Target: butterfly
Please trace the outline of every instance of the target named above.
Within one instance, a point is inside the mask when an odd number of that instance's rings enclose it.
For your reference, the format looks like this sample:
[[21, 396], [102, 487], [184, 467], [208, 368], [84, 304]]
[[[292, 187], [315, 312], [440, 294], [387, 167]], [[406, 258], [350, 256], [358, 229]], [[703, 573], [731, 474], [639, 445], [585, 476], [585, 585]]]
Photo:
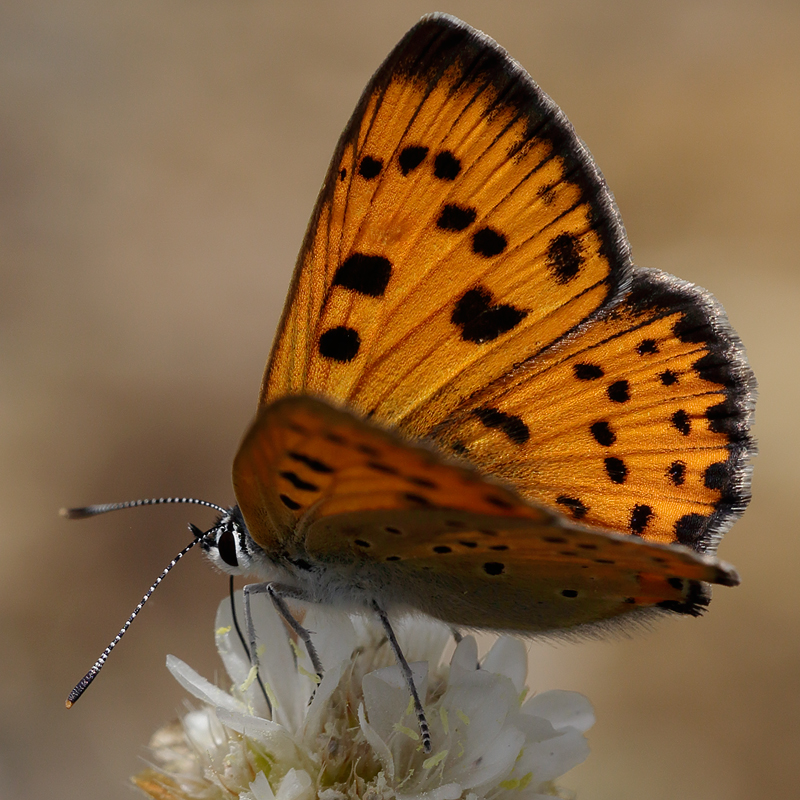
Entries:
[[[215, 564], [228, 572], [261, 577], [250, 593], [267, 592], [313, 653], [311, 637], [290, 614], [287, 598], [377, 612], [401, 662], [388, 615], [420, 611], [459, 628], [483, 628], [528, 634], [581, 632], [654, 613], [700, 614], [709, 603], [709, 584], [737, 585], [735, 569], [713, 556], [720, 538], [748, 503], [755, 380], [723, 310], [707, 292], [660, 271], [634, 267], [617, 207], [597, 166], [560, 109], [495, 41], [453, 17], [432, 13], [408, 32], [373, 76], [339, 142], [306, 234], [261, 388], [256, 418], [246, 433], [232, 467], [236, 506], [223, 512], [214, 527], [194, 534]], [[426, 746], [424, 714], [407, 670]], [[110, 507], [75, 510], [75, 517]]]

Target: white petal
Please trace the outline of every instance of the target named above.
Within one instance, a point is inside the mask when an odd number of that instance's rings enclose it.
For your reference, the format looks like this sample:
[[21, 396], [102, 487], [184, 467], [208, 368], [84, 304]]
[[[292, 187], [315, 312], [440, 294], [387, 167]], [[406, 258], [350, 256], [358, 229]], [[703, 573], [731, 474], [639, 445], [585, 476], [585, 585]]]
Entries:
[[[367, 716], [370, 724], [384, 741], [388, 741], [389, 737], [394, 731], [395, 724], [402, 722], [409, 727], [409, 720], [402, 721], [409, 704], [409, 691], [399, 667], [392, 666], [376, 670], [364, 676], [362, 684]], [[428, 663], [424, 662], [415, 662], [410, 665], [414, 682], [420, 697], [426, 697], [427, 691]], [[410, 724], [416, 726], [415, 718]]]
[[264, 773], [260, 772], [256, 776], [255, 780], [250, 783], [250, 793], [252, 794], [253, 800], [275, 800], [275, 795]]
[[219, 720], [227, 727], [241, 734], [261, 742], [268, 741], [272, 742], [276, 737], [289, 739], [290, 735], [286, 728], [275, 722], [247, 714], [218, 707], [216, 711]]
[[245, 712], [246, 708], [242, 702], [234, 698], [228, 693], [217, 687], [201, 676], [194, 670], [175, 656], [167, 655], [166, 666], [178, 682], [188, 691], [200, 700], [213, 706], [219, 706], [234, 711]]
[[448, 783], [429, 791], [425, 791], [417, 794], [406, 794], [396, 793], [397, 800], [458, 800], [464, 791], [458, 783]]
[[[267, 719], [270, 715], [266, 700], [257, 681], [250, 681], [250, 687], [242, 691], [242, 687], [248, 679], [251, 668], [251, 664], [234, 624], [231, 608], [230, 597], [219, 604], [215, 624], [215, 635], [217, 650], [234, 685], [234, 691], [241, 694], [252, 711]], [[237, 619], [243, 634], [245, 636], [241, 591], [235, 596]]]
[[341, 678], [348, 664], [341, 661], [326, 670], [322, 680], [318, 687], [313, 699], [307, 710], [303, 730], [304, 736], [312, 738], [321, 732], [330, 713], [329, 700], [338, 687]]
[[557, 737], [540, 742], [536, 742], [525, 748], [516, 766], [515, 771], [519, 776], [531, 772], [537, 784], [557, 778], [584, 761], [589, 754], [589, 748], [588, 743], [582, 733], [574, 729], [568, 729]]
[[563, 729], [569, 727], [584, 732], [591, 728], [595, 721], [594, 711], [591, 704], [587, 698], [579, 693], [561, 690], [553, 690], [536, 695], [528, 700], [522, 707], [522, 713], [530, 715], [544, 717], [557, 729]]
[[457, 666], [466, 671], [475, 671], [478, 667], [478, 655], [476, 639], [472, 636], [465, 636], [458, 644], [451, 659], [451, 668]]
[[310, 695], [310, 682], [306, 679], [301, 679], [295, 667], [294, 655], [286, 628], [266, 593], [252, 596], [251, 607], [258, 643], [258, 652], [262, 681], [269, 684], [270, 690], [279, 701], [273, 711], [273, 719], [292, 730], [298, 730], [304, 718], [307, 702]]
[[399, 642], [407, 661], [427, 661], [432, 667], [440, 663], [444, 650], [453, 635], [450, 627], [428, 617], [418, 616], [406, 616], [399, 621], [395, 628]]
[[[469, 763], [456, 770], [447, 770], [447, 776], [457, 778], [463, 787], [481, 793], [480, 789], [488, 789], [508, 775], [513, 768], [525, 742], [525, 738], [521, 731], [513, 728], [506, 728], [493, 738], [489, 745], [477, 752], [468, 747], [467, 752], [472, 751]], [[465, 752], [465, 759], [469, 756]]]
[[358, 711], [358, 716], [360, 727], [365, 737], [381, 763], [387, 780], [390, 782], [394, 782], [395, 771], [394, 760], [390, 749], [374, 728], [367, 722], [363, 704], [359, 704]]
[[225, 744], [227, 737], [224, 729], [210, 708], [204, 705], [203, 709], [192, 710], [183, 717], [182, 722], [185, 737], [201, 752], [210, 752]]
[[314, 795], [313, 786], [311, 778], [306, 771], [291, 768], [284, 776], [280, 783], [278, 790], [275, 796], [277, 800], [314, 800]]
[[481, 668], [490, 672], [503, 675], [511, 679], [518, 693], [524, 689], [527, 676], [527, 650], [524, 643], [518, 638], [503, 636], [496, 641], [481, 663]]
[[312, 633], [313, 642], [325, 670], [326, 671], [340, 663], [351, 659], [352, 653], [357, 646], [356, 633], [349, 615], [341, 611], [317, 605], [311, 606], [303, 622], [304, 627]]

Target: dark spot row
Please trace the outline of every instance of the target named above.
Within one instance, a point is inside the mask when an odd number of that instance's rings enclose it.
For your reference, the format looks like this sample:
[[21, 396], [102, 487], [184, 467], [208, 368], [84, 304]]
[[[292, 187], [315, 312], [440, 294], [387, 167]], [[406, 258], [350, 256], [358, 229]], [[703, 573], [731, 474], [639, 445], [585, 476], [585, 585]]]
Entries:
[[[629, 522], [629, 528], [634, 534], [639, 534], [643, 533], [654, 516], [654, 511], [650, 506], [642, 504], [636, 504], [632, 510]], [[580, 499], [563, 495], [556, 498], [556, 503], [564, 507], [569, 513], [572, 518], [579, 520], [585, 517], [588, 511], [587, 507]], [[624, 463], [621, 468], [624, 469]], [[586, 548], [591, 547], [587, 545]]]
[[[452, 152], [445, 150], [438, 153], [433, 160], [433, 173], [436, 178], [447, 181], [453, 181], [460, 173], [462, 169], [461, 162]], [[407, 146], [399, 152], [397, 161], [400, 172], [403, 176], [407, 176], [423, 164], [429, 153], [429, 148], [425, 146]], [[373, 180], [380, 175], [384, 167], [383, 159], [368, 155], [361, 158], [358, 167], [358, 175], [366, 180]], [[345, 180], [348, 172], [343, 168], [340, 172], [340, 180]]]
[[[463, 232], [474, 223], [477, 217], [475, 208], [453, 204], [444, 204], [436, 222], [437, 227], [441, 230], [451, 232]], [[485, 226], [472, 234], [472, 250], [475, 254], [488, 258], [501, 254], [507, 248], [508, 242], [504, 235], [491, 227]]]
[[[459, 328], [462, 340], [478, 344], [492, 341], [516, 327], [527, 316], [527, 312], [508, 304], [496, 303], [490, 291], [481, 285], [465, 292], [456, 303], [451, 314], [451, 323]], [[334, 278], [334, 285], [339, 285], [367, 296], [377, 297], [383, 293], [391, 276], [391, 266], [386, 258], [356, 254], [347, 259], [339, 268]], [[361, 340], [359, 333], [351, 327], [341, 325], [327, 330], [319, 337], [318, 350], [323, 357], [342, 363], [352, 362], [360, 350]]]
[[[603, 377], [605, 373], [601, 366], [590, 363], [577, 363], [572, 366], [575, 379], [582, 381], [590, 381], [597, 380]], [[628, 380], [618, 380], [608, 386], [607, 391], [608, 397], [612, 402], [621, 403], [627, 402], [630, 398], [630, 388]], [[671, 386], [678, 383], [678, 374], [668, 369], [658, 375], [663, 386]]]

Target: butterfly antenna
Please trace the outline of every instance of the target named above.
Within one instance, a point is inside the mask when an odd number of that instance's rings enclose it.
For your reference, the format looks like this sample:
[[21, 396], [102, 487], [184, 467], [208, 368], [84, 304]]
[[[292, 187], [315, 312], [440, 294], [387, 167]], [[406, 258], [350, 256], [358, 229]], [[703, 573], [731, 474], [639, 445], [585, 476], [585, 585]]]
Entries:
[[165, 498], [157, 498], [143, 499], [119, 503], [90, 505], [86, 507], [76, 508], [62, 508], [59, 514], [68, 519], [83, 519], [105, 513], [122, 509], [161, 504], [193, 504], [200, 505], [214, 509], [222, 513], [226, 513], [226, 509], [214, 503], [194, 498], [187, 498], [167, 497]]
[[[196, 538], [175, 556], [150, 587], [118, 633], [105, 649], [89, 671], [71, 691], [66, 701], [66, 707], [70, 709], [92, 682], [104, 665], [113, 649], [117, 645], [145, 604], [162, 581], [179, 560], [204, 538], [209, 533], [214, 533], [214, 528], [205, 534], [196, 527], [189, 525]], [[119, 507], [124, 507], [151, 502], [181, 502], [171, 499], [165, 499], [160, 501], [136, 501], [126, 504], [115, 504]], [[93, 513], [103, 513], [107, 510], [116, 510], [115, 507], [94, 506], [88, 508], [99, 508], [103, 509]], [[75, 509], [80, 512], [87, 509]], [[212, 506], [208, 502], [202, 504]]]

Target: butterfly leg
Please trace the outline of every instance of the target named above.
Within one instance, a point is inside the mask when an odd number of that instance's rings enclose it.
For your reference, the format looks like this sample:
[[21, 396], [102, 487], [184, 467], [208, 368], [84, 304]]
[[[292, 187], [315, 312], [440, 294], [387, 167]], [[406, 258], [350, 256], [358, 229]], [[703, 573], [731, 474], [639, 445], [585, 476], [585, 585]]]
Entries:
[[[236, 612], [234, 593], [234, 576], [230, 575], [229, 589], [231, 613], [232, 619], [236, 632], [251, 666], [258, 666], [254, 660], [255, 649], [252, 643], [249, 648], [239, 624]], [[272, 715], [273, 710], [272, 705], [265, 687], [262, 681], [261, 676], [256, 673], [256, 677], [263, 696], [266, 703], [269, 714]], [[244, 604], [249, 612], [249, 602], [245, 595]]]
[[383, 626], [391, 647], [412, 697], [414, 708], [417, 718], [422, 740], [423, 750], [429, 754], [432, 750], [432, 745], [429, 727], [421, 701], [414, 682], [411, 669], [400, 647], [387, 615], [377, 602], [373, 601], [372, 606]]
[[303, 643], [319, 680], [323, 677], [323, 667], [311, 637], [311, 633], [296, 620], [284, 599], [285, 597], [306, 602], [313, 602], [302, 591], [276, 583], [266, 584], [266, 590], [269, 594], [276, 609], [284, 620]]
[[278, 612], [285, 621], [303, 643], [319, 680], [322, 678], [323, 668], [309, 631], [303, 627], [294, 617], [285, 601], [284, 597], [310, 602], [305, 594], [293, 588], [275, 583], [249, 584], [243, 588], [244, 611], [245, 620], [252, 658], [251, 663], [255, 665], [258, 671], [259, 663], [256, 641], [256, 634], [251, 609], [251, 598], [258, 594], [268, 594]]
[[256, 674], [259, 674], [260, 667], [255, 628], [251, 608], [251, 599], [253, 595], [266, 593], [268, 584], [252, 584], [243, 586], [243, 604], [245, 624], [249, 646], [249, 654], [251, 663], [256, 669]]

